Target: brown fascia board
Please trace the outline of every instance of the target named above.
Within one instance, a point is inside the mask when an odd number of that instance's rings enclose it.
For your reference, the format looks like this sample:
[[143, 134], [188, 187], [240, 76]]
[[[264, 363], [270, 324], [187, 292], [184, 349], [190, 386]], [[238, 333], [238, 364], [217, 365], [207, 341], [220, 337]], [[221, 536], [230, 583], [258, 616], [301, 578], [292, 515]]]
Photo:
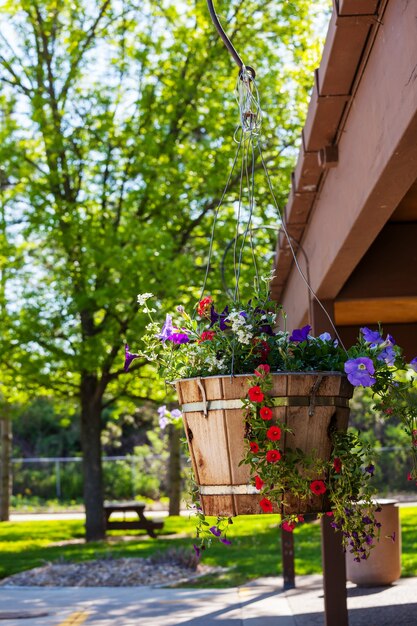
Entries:
[[318, 92], [320, 96], [350, 95], [352, 86], [374, 18], [367, 15], [360, 15], [345, 17], [339, 15], [334, 11], [331, 18], [321, 61], [317, 74]]
[[292, 188], [290, 193], [284, 214], [285, 224], [289, 225], [294, 224], [306, 224], [311, 209], [315, 198], [315, 192], [297, 193]]
[[335, 5], [339, 16], [375, 15], [378, 5], [378, 0], [336, 0]]
[[301, 145], [296, 167], [293, 174], [292, 182], [295, 193], [309, 193], [317, 191], [322, 173], [322, 169], [319, 164], [317, 152], [307, 152]]
[[[378, 6], [378, 0], [335, 0], [335, 7], [330, 21], [320, 67], [315, 73], [315, 82], [302, 135], [302, 142], [295, 170], [292, 174], [292, 189], [285, 210], [286, 225], [306, 224], [323, 174], [318, 157], [319, 150], [334, 143], [346, 104], [349, 100], [352, 85], [354, 81]], [[280, 298], [292, 265], [292, 255], [282, 239], [284, 234], [281, 228], [279, 233], [275, 266], [277, 274], [272, 286], [274, 297]], [[295, 239], [301, 241], [304, 225]]]
[[313, 89], [308, 109], [305, 125], [302, 133], [304, 149], [308, 152], [317, 152], [321, 149], [333, 144], [346, 104], [349, 99], [349, 95], [337, 95], [325, 96], [319, 95], [318, 88], [318, 73], [316, 69], [315, 75], [316, 79]]

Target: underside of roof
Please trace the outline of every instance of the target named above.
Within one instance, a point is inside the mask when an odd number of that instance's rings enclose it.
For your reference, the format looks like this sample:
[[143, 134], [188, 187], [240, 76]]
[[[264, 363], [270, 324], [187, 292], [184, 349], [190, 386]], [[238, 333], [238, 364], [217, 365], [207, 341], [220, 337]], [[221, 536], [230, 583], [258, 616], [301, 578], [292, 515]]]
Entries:
[[[315, 75], [315, 82], [302, 135], [302, 144], [292, 179], [292, 186], [283, 217], [300, 265], [314, 290], [320, 298], [333, 303], [333, 314], [337, 325], [346, 328], [370, 323], [417, 324], [417, 4], [403, 0], [340, 0], [335, 2], [320, 66]], [[281, 228], [279, 236], [272, 296], [284, 304], [291, 327], [311, 319], [311, 297], [295, 266], [288, 242]]]

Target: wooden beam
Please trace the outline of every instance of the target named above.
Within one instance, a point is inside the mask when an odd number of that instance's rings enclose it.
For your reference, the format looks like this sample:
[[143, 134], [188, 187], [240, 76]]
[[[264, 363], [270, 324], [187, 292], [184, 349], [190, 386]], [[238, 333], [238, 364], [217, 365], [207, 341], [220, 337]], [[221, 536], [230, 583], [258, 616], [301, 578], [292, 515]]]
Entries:
[[417, 322], [417, 296], [415, 297], [394, 297], [371, 299], [355, 299], [335, 302], [335, 318], [337, 326], [360, 326], [365, 324], [410, 323]]

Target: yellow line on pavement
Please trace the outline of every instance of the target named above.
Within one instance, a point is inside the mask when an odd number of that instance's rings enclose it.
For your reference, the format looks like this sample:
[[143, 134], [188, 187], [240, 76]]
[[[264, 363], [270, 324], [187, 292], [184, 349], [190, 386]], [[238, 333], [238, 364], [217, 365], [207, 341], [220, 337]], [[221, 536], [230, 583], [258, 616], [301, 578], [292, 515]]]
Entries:
[[87, 618], [90, 614], [90, 612], [82, 611], [78, 611], [73, 613], [67, 618], [62, 622], [59, 623], [58, 626], [79, 626], [85, 622]]

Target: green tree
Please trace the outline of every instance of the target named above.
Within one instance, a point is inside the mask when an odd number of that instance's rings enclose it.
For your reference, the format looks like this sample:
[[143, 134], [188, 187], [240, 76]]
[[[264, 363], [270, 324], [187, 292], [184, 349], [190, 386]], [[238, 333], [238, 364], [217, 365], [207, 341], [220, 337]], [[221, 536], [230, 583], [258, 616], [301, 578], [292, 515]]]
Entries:
[[[8, 224], [14, 243], [24, 242], [24, 264], [14, 280], [2, 322], [8, 330], [2, 338], [2, 363], [34, 389], [38, 386], [80, 405], [87, 540], [103, 538], [102, 479], [100, 439], [103, 409], [125, 397], [133, 403], [147, 398], [162, 399], [165, 393], [149, 365], [138, 360], [127, 377], [123, 370], [123, 341], [136, 342], [146, 322], [136, 315], [136, 293], [155, 292], [162, 308], [195, 300], [204, 275], [211, 218], [233, 157], [234, 145], [232, 139], [237, 117], [233, 93], [236, 72], [209, 19], [205, 3], [189, 0], [154, 3], [149, 0], [3, 0], [0, 5], [7, 26], [0, 42], [2, 109], [8, 149], [2, 149], [4, 169], [14, 182], [11, 207], [19, 225]], [[217, 10], [246, 62], [256, 68], [265, 112], [264, 152], [281, 200], [288, 190], [288, 179], [318, 52], [313, 26], [313, 12], [327, 7], [329, 2], [222, 0]], [[214, 247], [213, 268], [218, 269], [225, 244], [234, 236], [234, 201], [227, 196]], [[258, 221], [276, 224], [279, 217], [266, 199], [266, 184], [260, 184]], [[208, 287], [212, 293], [220, 291], [217, 271], [209, 275]], [[238, 175], [231, 180], [236, 188]]]

